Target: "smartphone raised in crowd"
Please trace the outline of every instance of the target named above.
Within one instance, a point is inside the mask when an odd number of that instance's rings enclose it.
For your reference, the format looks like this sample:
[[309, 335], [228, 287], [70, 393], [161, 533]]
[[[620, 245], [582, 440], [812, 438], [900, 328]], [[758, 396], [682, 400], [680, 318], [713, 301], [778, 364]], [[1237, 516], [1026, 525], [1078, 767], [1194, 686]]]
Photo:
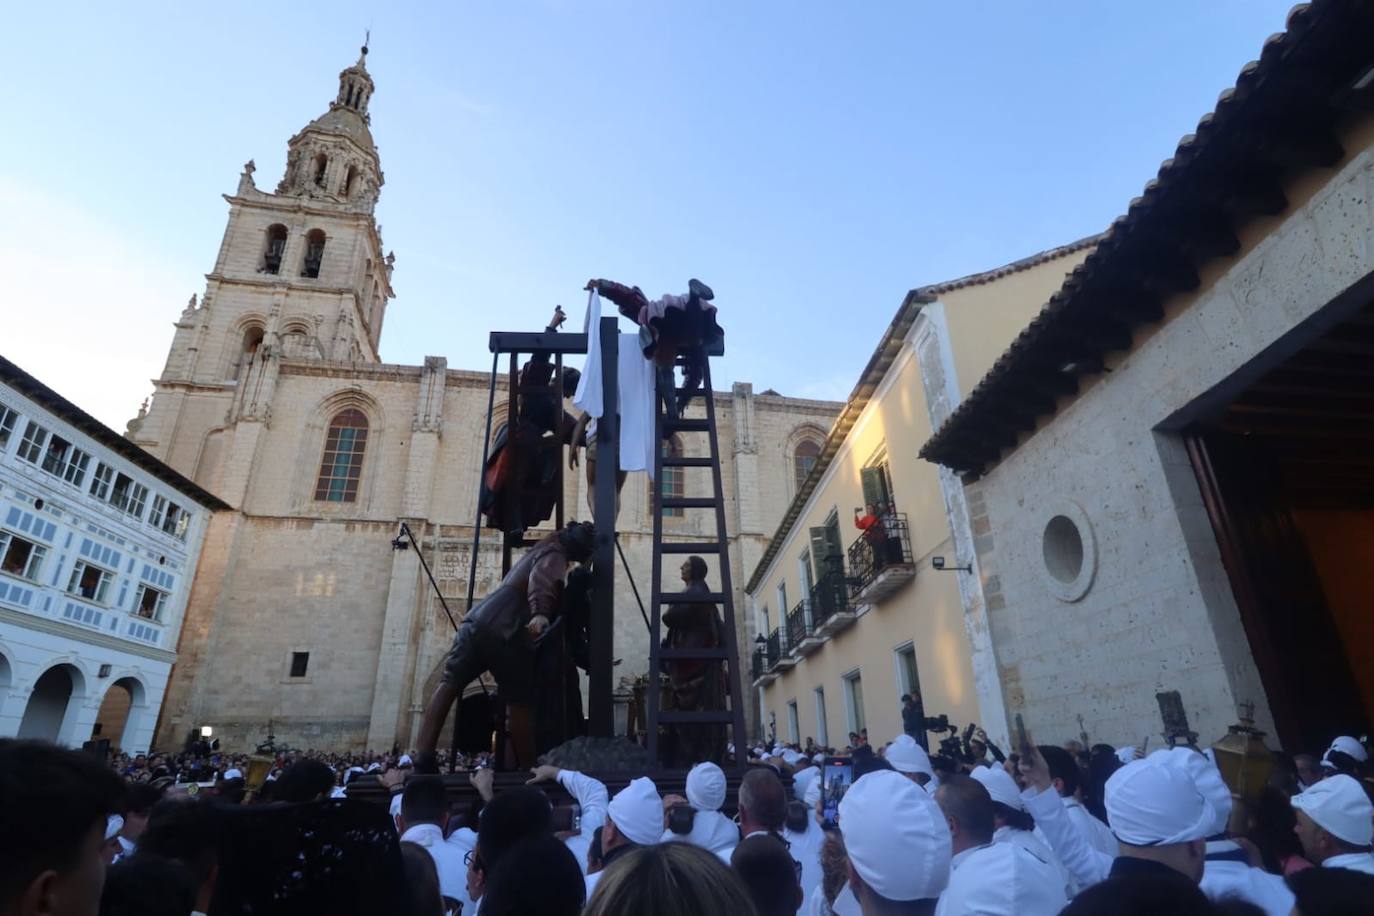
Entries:
[[853, 780], [853, 759], [846, 756], [827, 756], [824, 760], [822, 772], [822, 813], [824, 821], [823, 826], [833, 828], [836, 824], [839, 803]]

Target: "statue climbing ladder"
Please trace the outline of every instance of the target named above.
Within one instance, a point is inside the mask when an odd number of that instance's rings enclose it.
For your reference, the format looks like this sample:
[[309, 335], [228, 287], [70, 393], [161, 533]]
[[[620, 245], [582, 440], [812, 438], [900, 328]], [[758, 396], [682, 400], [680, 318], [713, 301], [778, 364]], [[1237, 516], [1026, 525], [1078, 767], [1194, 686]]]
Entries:
[[[715, 405], [708, 357], [705, 361], [701, 397], [705, 400], [706, 418], [666, 417], [662, 398], [657, 398], [654, 480], [650, 646], [646, 723], [649, 758], [662, 763], [659, 753], [659, 725], [729, 725], [735, 768], [742, 772], [748, 759], [730, 562]], [[726, 709], [693, 711], [661, 710], [657, 674], [665, 661], [722, 661], [727, 669]], [[720, 606], [723, 618], [724, 644], [713, 648], [663, 648], [661, 614], [666, 605], [689, 603]], [[720, 591], [697, 593], [663, 591], [663, 558], [668, 555], [716, 556], [715, 570]], [[690, 509], [714, 509], [716, 537], [709, 541], [664, 541], [664, 512]], [[664, 495], [664, 468], [710, 468], [712, 496], [706, 497]], [[706, 434], [708, 457], [665, 456], [661, 443], [675, 433]]]

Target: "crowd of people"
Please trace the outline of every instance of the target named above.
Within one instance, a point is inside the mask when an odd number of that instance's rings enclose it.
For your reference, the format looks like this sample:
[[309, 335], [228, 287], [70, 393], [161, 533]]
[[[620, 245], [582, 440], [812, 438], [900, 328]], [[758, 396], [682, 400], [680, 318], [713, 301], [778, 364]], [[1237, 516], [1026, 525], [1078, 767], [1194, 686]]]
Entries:
[[[932, 756], [908, 734], [875, 748], [862, 732], [849, 736], [843, 785], [831, 792], [832, 748], [758, 745], [736, 789], [717, 763], [698, 763], [687, 774], [682, 795], [663, 792], [647, 775], [614, 792], [592, 775], [541, 764], [523, 785], [496, 782], [492, 768], [467, 760], [478, 801], [455, 810], [442, 776], [417, 772], [408, 754], [284, 753], [245, 802], [243, 756], [212, 753], [99, 758], [40, 742], [0, 739], [0, 803], [8, 849], [0, 859], [0, 914], [281, 914], [364, 912], [552, 916], [654, 914], [793, 916], [917, 914], [1337, 914], [1374, 912], [1374, 813], [1367, 747], [1352, 737], [1338, 737], [1322, 757], [1277, 758], [1268, 788], [1240, 812], [1212, 757], [1193, 747], [1175, 747], [1144, 755], [1139, 748], [1024, 745], [1008, 756], [980, 734]], [[390, 807], [347, 797], [349, 782], [371, 774], [392, 794]]]

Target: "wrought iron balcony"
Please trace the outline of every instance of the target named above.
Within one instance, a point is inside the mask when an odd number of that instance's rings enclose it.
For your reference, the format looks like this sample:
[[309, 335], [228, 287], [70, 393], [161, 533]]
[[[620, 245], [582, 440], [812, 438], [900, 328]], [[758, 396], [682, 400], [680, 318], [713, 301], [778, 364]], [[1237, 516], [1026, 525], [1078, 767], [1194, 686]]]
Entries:
[[767, 659], [766, 651], [761, 648], [755, 650], [752, 656], [751, 672], [753, 685], [757, 687], [764, 687], [776, 680], [779, 675], [770, 669]]
[[772, 671], [783, 671], [790, 670], [796, 663], [796, 659], [790, 655], [790, 643], [785, 625], [775, 629], [768, 637], [767, 648], [769, 666]]
[[810, 599], [801, 600], [788, 615], [787, 619], [789, 640], [792, 651], [795, 655], [806, 656], [822, 645], [823, 640], [815, 634]]
[[845, 628], [855, 620], [855, 614], [849, 599], [849, 590], [844, 576], [837, 572], [831, 572], [824, 576], [812, 589], [809, 601], [812, 615], [813, 636], [822, 639]]
[[912, 554], [907, 518], [904, 513], [885, 513], [875, 525], [863, 533], [848, 549], [848, 588], [851, 602], [856, 605], [872, 605], [884, 600], [914, 578], [916, 570]]

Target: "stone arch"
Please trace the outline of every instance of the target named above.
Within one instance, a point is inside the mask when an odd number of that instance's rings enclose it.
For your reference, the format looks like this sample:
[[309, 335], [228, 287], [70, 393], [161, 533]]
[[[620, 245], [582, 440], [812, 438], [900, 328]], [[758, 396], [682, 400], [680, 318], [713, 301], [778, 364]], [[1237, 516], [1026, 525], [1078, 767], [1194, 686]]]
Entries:
[[35, 680], [30, 691], [16, 737], [40, 739], [70, 745], [80, 742], [74, 734], [79, 711], [87, 696], [87, 677], [74, 660], [57, 659]]
[[313, 335], [311, 326], [307, 320], [297, 318], [286, 320], [279, 333], [283, 355], [287, 357], [307, 357], [313, 355], [309, 351], [310, 340]]
[[803, 471], [807, 469], [803, 460], [809, 458], [813, 467], [823, 451], [828, 433], [815, 424], [803, 423], [794, 428], [787, 438], [784, 453], [789, 491], [794, 495], [799, 492], [805, 479]]
[[243, 316], [234, 326], [229, 339], [227, 359], [229, 366], [228, 378], [235, 380], [242, 378], [253, 359], [260, 353], [265, 338], [267, 322], [265, 317], [255, 313]]
[[147, 741], [141, 737], [150, 730], [152, 723], [148, 721], [148, 688], [137, 675], [127, 674], [110, 681], [96, 713], [96, 724], [100, 726], [99, 734], [92, 736], [108, 739], [112, 747], [127, 750], [146, 750]]

